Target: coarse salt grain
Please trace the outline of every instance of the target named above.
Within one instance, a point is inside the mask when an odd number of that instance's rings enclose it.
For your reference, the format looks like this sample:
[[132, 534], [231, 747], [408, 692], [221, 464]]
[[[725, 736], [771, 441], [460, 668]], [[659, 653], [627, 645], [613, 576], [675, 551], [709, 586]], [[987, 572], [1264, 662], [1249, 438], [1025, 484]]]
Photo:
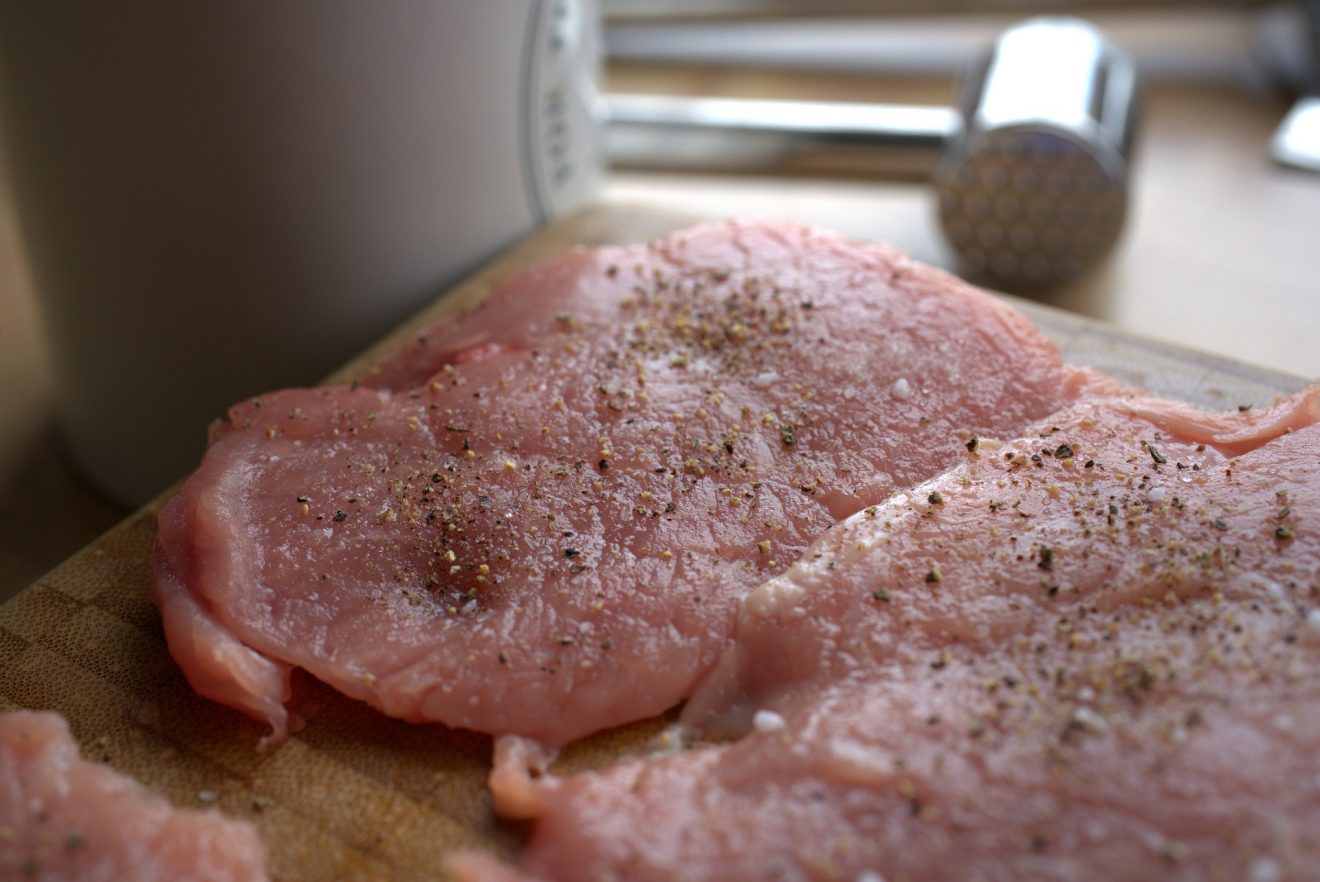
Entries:
[[[752, 591], [743, 601], [745, 609], [752, 615], [763, 618], [791, 612], [794, 606], [805, 594], [804, 589], [789, 582], [779, 579], [772, 579]], [[775, 566], [774, 562], [770, 562], [770, 566]]]
[[1320, 636], [1320, 608], [1316, 608], [1309, 611], [1306, 620], [1309, 627], [1316, 636]]
[[684, 749], [685, 735], [682, 724], [676, 723], [670, 725], [652, 740], [649, 753], [653, 756], [663, 756], [675, 754]]
[[766, 371], [757, 375], [754, 381], [755, 385], [761, 387], [765, 387], [774, 383], [779, 379], [779, 375], [773, 371]]
[[1108, 729], [1108, 722], [1104, 717], [1090, 708], [1082, 707], [1078, 707], [1074, 709], [1072, 716], [1075, 721], [1084, 726], [1095, 731], [1104, 731]]
[[1108, 834], [1108, 828], [1102, 821], [1091, 819], [1084, 822], [1083, 829], [1084, 834], [1091, 840], [1103, 840]]
[[1278, 882], [1282, 877], [1281, 871], [1277, 862], [1267, 857], [1259, 857], [1252, 861], [1248, 870], [1248, 882]]
[[1160, 486], [1150, 487], [1146, 494], [1146, 499], [1151, 502], [1160, 502], [1164, 500], [1167, 492], [1165, 487]]
[[893, 397], [900, 400], [906, 400], [910, 398], [912, 394], [911, 386], [906, 378], [900, 378], [893, 383], [890, 390]]
[[757, 732], [774, 732], [783, 730], [787, 724], [785, 718], [778, 713], [770, 710], [763, 709], [757, 711], [753, 718], [753, 726]]
[[858, 874], [855, 878], [854, 882], [886, 882], [885, 878], [878, 872], [871, 870], [867, 870]]

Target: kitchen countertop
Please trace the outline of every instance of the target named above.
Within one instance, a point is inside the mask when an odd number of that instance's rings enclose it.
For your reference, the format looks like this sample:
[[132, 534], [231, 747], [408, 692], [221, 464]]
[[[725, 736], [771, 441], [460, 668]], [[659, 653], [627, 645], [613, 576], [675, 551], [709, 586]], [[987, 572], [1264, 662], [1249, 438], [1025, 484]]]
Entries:
[[[1156, 86], [1149, 91], [1136, 159], [1133, 200], [1127, 225], [1116, 252], [1100, 269], [1040, 299], [1050, 304], [1108, 322], [1124, 330], [1311, 378], [1320, 376], [1320, 177], [1278, 168], [1268, 160], [1268, 140], [1289, 106], [1282, 96], [1202, 86]], [[82, 482], [59, 453], [52, 409], [54, 383], [41, 336], [39, 316], [22, 252], [7, 178], [0, 171], [0, 601], [21, 588], [127, 514]], [[948, 267], [952, 256], [940, 240], [929, 192], [914, 183], [649, 173], [632, 171], [613, 174], [602, 199], [647, 204], [696, 215], [762, 214], [827, 225], [858, 238], [891, 240], [923, 260]], [[951, 92], [948, 82], [913, 80], [886, 83], [878, 98], [876, 82], [857, 77], [706, 69], [666, 70], [616, 65], [608, 72], [612, 89], [849, 100], [943, 102]]]

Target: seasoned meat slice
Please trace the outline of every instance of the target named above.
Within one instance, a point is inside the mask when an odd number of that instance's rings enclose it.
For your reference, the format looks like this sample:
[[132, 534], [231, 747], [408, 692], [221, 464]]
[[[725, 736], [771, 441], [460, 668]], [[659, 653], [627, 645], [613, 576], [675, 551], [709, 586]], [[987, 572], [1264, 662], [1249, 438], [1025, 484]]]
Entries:
[[264, 847], [251, 824], [228, 819], [219, 812], [176, 809], [163, 798], [110, 768], [82, 759], [64, 719], [55, 713], [18, 711], [0, 715], [0, 879], [51, 882], [118, 882], [260, 882], [267, 879]]
[[958, 461], [970, 436], [1014, 435], [1028, 423], [1110, 382], [1061, 363], [1054, 349], [1026, 320], [987, 295], [879, 245], [858, 245], [819, 231], [760, 221], [699, 226], [648, 246], [577, 251], [506, 284], [481, 309], [429, 331], [359, 386], [276, 392], [238, 405], [218, 430], [200, 467], [161, 514], [155, 586], [172, 652], [199, 692], [269, 722], [277, 739], [288, 730], [289, 672], [298, 667], [395, 717], [533, 738], [551, 745], [659, 713], [683, 700], [725, 647], [740, 596], [789, 565], [830, 524]]
[[763, 880], [1128, 880], [1307, 880], [1320, 878], [1320, 473], [1320, 428], [1314, 391], [1264, 413], [1214, 419], [1150, 401], [1091, 403], [1065, 410], [1008, 443], [981, 439], [959, 467], [829, 530], [788, 572], [749, 593], [742, 605], [734, 645], [685, 710], [686, 720], [707, 735], [742, 736], [730, 743], [567, 778], [518, 776], [519, 752], [502, 749], [501, 799], [540, 819], [519, 871], [470, 855], [454, 860], [463, 878]]

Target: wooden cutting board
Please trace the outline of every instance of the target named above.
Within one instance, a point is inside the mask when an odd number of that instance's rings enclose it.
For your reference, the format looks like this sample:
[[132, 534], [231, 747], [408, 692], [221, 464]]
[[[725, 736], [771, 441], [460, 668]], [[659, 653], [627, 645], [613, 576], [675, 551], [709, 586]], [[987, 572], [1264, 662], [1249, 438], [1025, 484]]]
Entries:
[[[512, 857], [526, 829], [496, 822], [484, 784], [491, 746], [490, 738], [442, 727], [400, 724], [315, 682], [299, 706], [308, 723], [306, 729], [269, 754], [254, 751], [264, 727], [194, 695], [166, 651], [159, 615], [148, 599], [149, 563], [155, 536], [155, 514], [168, 492], [111, 530], [0, 608], [0, 711], [18, 707], [57, 710], [68, 718], [85, 754], [146, 782], [182, 807], [212, 805], [257, 824], [268, 846], [276, 879], [328, 882], [438, 879], [440, 858], [451, 848], [483, 846]], [[1269, 402], [1306, 384], [1298, 378], [1138, 338], [1043, 306], [1014, 299], [1057, 343], [1069, 361], [1096, 366], [1131, 384], [1214, 409]], [[603, 203], [536, 232], [329, 379], [348, 381], [432, 322], [481, 301], [487, 291], [523, 268], [576, 245], [640, 242], [662, 235], [692, 220], [642, 207]], [[599, 735], [568, 748], [559, 764], [565, 771], [597, 766], [626, 751], [641, 750], [669, 720], [659, 719]]]

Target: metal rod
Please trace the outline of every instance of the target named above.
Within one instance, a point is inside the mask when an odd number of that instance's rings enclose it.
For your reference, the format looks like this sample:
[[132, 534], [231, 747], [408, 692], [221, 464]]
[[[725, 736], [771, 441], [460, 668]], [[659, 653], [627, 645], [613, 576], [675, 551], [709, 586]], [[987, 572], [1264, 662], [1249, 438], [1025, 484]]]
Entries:
[[885, 173], [904, 176], [926, 176], [949, 141], [962, 129], [961, 115], [952, 108], [858, 103], [677, 97], [627, 94], [609, 96], [607, 149], [614, 164], [644, 167], [850, 174]]

